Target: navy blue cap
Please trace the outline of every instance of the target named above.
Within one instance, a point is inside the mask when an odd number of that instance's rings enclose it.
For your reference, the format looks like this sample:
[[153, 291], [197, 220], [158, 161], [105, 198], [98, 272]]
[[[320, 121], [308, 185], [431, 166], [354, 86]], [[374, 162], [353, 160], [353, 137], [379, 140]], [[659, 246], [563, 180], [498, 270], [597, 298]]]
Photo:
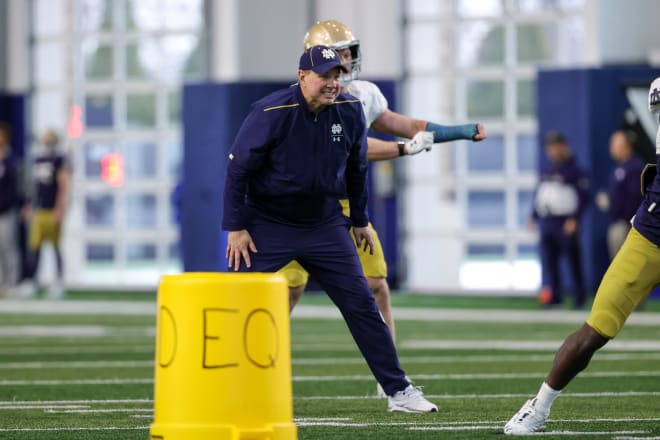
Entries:
[[299, 70], [312, 70], [318, 74], [323, 74], [336, 67], [340, 67], [345, 73], [348, 73], [348, 69], [342, 64], [339, 56], [335, 50], [327, 46], [318, 45], [310, 48], [303, 53], [300, 58], [299, 65]]

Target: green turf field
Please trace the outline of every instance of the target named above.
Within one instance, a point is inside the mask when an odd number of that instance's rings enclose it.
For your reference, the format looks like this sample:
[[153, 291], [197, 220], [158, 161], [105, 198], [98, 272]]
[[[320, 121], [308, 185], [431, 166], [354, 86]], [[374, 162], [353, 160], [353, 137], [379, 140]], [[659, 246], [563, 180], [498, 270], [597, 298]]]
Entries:
[[[539, 313], [532, 299], [454, 299], [400, 295], [394, 298], [397, 313], [406, 317], [397, 321], [399, 354], [405, 371], [441, 409], [438, 413], [423, 415], [386, 413], [386, 401], [375, 398], [375, 383], [340, 319], [296, 317], [292, 320], [292, 347], [294, 414], [300, 439], [467, 439], [502, 438], [503, 423], [538, 389], [559, 343], [586, 316], [586, 312], [556, 310]], [[154, 299], [153, 295], [142, 296], [133, 301], [124, 293], [114, 307], [111, 293], [96, 297], [79, 293], [51, 308], [38, 299], [15, 307], [15, 302], [0, 301], [0, 439], [147, 439], [153, 412], [154, 317], [150, 313]], [[590, 367], [568, 387], [555, 404], [543, 437], [562, 439], [660, 439], [660, 306], [650, 301], [615, 341], [598, 354]], [[308, 296], [301, 305], [315, 308], [329, 304], [323, 297]], [[134, 314], [112, 315], [114, 310], [132, 310]], [[79, 301], [93, 298], [90, 308]]]

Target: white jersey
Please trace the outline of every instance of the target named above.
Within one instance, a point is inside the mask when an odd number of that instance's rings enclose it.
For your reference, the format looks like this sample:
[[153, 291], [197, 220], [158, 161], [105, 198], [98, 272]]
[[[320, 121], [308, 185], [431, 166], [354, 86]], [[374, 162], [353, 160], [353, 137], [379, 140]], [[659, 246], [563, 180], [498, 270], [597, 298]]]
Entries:
[[360, 80], [353, 80], [347, 85], [348, 93], [358, 98], [361, 102], [365, 117], [367, 127], [370, 127], [375, 120], [383, 113], [387, 110], [388, 106], [387, 100], [378, 87], [372, 82]]

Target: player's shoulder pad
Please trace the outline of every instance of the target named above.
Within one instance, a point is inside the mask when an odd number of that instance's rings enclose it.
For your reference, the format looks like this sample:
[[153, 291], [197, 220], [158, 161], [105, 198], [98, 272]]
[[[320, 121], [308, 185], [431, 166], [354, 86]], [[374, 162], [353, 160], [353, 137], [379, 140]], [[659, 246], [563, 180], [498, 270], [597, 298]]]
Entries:
[[642, 195], [646, 195], [648, 186], [652, 184], [657, 174], [657, 165], [653, 163], [647, 163], [644, 167], [640, 175], [641, 193]]
[[382, 95], [382, 92], [378, 86], [374, 83], [369, 81], [363, 80], [354, 80], [349, 83], [348, 88], [348, 92], [356, 96], [361, 97], [368, 95]]

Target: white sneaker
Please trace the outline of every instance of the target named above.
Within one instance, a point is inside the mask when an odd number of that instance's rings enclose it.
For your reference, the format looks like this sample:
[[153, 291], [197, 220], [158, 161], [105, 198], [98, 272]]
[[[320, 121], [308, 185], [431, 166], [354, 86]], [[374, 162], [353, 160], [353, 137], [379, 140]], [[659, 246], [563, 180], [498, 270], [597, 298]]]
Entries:
[[508, 435], [523, 435], [536, 432], [542, 428], [549, 415], [549, 412], [543, 413], [535, 408], [536, 399], [528, 400], [522, 407], [509, 421], [504, 428], [504, 433]]
[[[376, 396], [379, 398], [387, 398], [388, 396], [385, 392], [381, 385], [377, 381], [376, 392]], [[412, 380], [407, 376], [405, 376], [405, 379], [411, 384], [412, 384]]]
[[420, 387], [414, 387], [413, 385], [409, 385], [406, 389], [397, 392], [388, 398], [388, 412], [395, 412], [420, 413], [436, 412], [438, 411], [438, 407], [424, 398]]
[[53, 300], [58, 300], [63, 298], [65, 294], [65, 290], [61, 282], [57, 281], [52, 283], [47, 289], [46, 295], [48, 299]]
[[14, 297], [18, 299], [27, 299], [34, 298], [37, 292], [37, 288], [36, 284], [32, 281], [25, 281], [15, 288], [14, 293]]

